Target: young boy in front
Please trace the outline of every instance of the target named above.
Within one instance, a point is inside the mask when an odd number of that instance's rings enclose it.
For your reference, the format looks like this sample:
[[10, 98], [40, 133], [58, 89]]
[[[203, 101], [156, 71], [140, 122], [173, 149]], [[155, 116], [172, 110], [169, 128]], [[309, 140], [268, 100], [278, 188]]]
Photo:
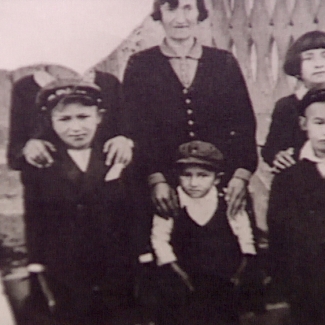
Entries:
[[236, 293], [234, 287], [247, 263], [251, 264], [255, 258], [256, 252], [253, 234], [248, 214], [243, 208], [234, 218], [227, 217], [227, 204], [222, 190], [217, 188], [222, 174], [223, 154], [212, 144], [200, 141], [193, 141], [180, 146], [176, 163], [176, 173], [178, 177], [177, 192], [181, 209], [177, 217], [167, 219], [158, 215], [154, 215], [151, 239], [158, 267], [158, 277], [157, 281], [158, 291], [158, 324], [238, 324], [238, 309]]
[[319, 90], [310, 90], [304, 97], [300, 103], [300, 122], [302, 129], [306, 132], [308, 140], [301, 150], [299, 162], [279, 175], [276, 176], [272, 185], [268, 214], [270, 248], [271, 274], [275, 280], [280, 282], [288, 296], [289, 302], [291, 306], [292, 324], [297, 325], [325, 325], [325, 192], [325, 89]]
[[39, 283], [39, 291], [43, 293], [44, 299], [54, 314], [69, 320], [78, 325], [97, 323], [100, 319], [100, 315], [109, 317], [116, 310], [127, 305], [129, 289], [132, 285], [130, 253], [128, 229], [128, 219], [130, 212], [126, 198], [125, 186], [120, 176], [122, 169], [120, 165], [105, 166], [105, 158], [101, 146], [97, 144], [96, 134], [102, 119], [100, 88], [94, 84], [78, 80], [55, 80], [38, 93], [38, 104], [43, 113], [48, 124], [42, 138], [54, 144], [56, 149], [53, 154], [54, 162], [50, 167], [40, 169], [25, 163], [22, 172], [22, 179], [25, 189], [25, 219], [30, 272], [35, 272]]

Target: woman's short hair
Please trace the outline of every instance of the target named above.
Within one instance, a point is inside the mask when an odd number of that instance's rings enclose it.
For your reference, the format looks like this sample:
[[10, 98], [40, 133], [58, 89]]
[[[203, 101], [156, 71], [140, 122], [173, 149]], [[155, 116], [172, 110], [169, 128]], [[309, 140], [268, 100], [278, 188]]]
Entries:
[[297, 39], [289, 48], [286, 54], [285, 60], [283, 68], [285, 73], [292, 76], [299, 77], [301, 73], [301, 53], [308, 50], [324, 48], [325, 50], [325, 33], [321, 31], [312, 31], [304, 34]]
[[[161, 12], [160, 7], [166, 3], [168, 3], [169, 4], [171, 8], [177, 8], [179, 4], [179, 0], [155, 0], [153, 6], [153, 11], [151, 15], [154, 21], [155, 20], [156, 21], [161, 20]], [[198, 21], [202, 21], [206, 19], [208, 16], [208, 12], [206, 8], [204, 0], [196, 0], [197, 6], [199, 12]]]

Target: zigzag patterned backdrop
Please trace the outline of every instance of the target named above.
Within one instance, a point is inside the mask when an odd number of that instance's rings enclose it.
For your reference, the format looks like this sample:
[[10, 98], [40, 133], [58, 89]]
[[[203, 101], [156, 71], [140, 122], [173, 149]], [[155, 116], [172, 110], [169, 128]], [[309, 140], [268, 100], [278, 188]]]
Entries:
[[[258, 123], [257, 140], [259, 146], [263, 145], [267, 134], [275, 101], [279, 98], [292, 92], [296, 86], [295, 78], [287, 77], [282, 70], [283, 60], [288, 47], [296, 38], [308, 31], [317, 29], [325, 31], [325, 0], [206, 0], [210, 15], [209, 19], [201, 23], [197, 35], [204, 44], [232, 51], [239, 61], [249, 89]], [[0, 233], [12, 234], [21, 243], [21, 215], [22, 211], [21, 194], [17, 173], [8, 171], [4, 165], [4, 150], [7, 139], [10, 91], [12, 82], [27, 74], [31, 73], [38, 67], [28, 67], [12, 72], [4, 72], [6, 83], [1, 82], [0, 97], [0, 113], [2, 117], [0, 124], [0, 173], [1, 188], [0, 195]], [[149, 16], [118, 48], [93, 68], [112, 73], [122, 80], [125, 67], [129, 56], [136, 52], [160, 43], [163, 37], [163, 32], [159, 22], [154, 22]], [[257, 214], [258, 224], [262, 229], [266, 229], [265, 217], [271, 174], [266, 165], [261, 160], [258, 170], [251, 183], [251, 190], [254, 200]], [[60, 75], [73, 73], [67, 69], [56, 67], [55, 72]]]

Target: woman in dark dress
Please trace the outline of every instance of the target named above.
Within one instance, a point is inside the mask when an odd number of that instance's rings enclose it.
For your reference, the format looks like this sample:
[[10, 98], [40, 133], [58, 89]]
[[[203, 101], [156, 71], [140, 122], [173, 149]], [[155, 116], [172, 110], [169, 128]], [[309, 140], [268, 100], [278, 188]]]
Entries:
[[[174, 154], [180, 144], [197, 139], [212, 143], [224, 152], [227, 167], [224, 186], [228, 188], [228, 213], [233, 216], [241, 207], [245, 198], [247, 185], [251, 175], [255, 171], [257, 160], [255, 137], [255, 119], [245, 82], [237, 62], [231, 53], [213, 48], [202, 46], [195, 36], [195, 31], [199, 23], [207, 18], [208, 13], [203, 0], [157, 0], [154, 4], [153, 19], [161, 22], [166, 34], [162, 44], [136, 54], [131, 57], [126, 68], [123, 85], [126, 104], [135, 117], [134, 123], [137, 129], [134, 138], [141, 153], [141, 171], [148, 179], [152, 199], [159, 214], [170, 215], [176, 211], [177, 200], [171, 186], [169, 171], [172, 165]], [[151, 223], [149, 219], [147, 229], [149, 234]]]

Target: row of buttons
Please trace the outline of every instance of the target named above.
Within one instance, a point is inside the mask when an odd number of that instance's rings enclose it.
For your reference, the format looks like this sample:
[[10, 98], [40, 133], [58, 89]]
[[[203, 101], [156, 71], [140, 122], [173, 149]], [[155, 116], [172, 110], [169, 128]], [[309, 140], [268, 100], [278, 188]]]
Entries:
[[[192, 108], [187, 108], [187, 115], [189, 116], [188, 122], [187, 122], [189, 126], [193, 126], [195, 124], [193, 119], [189, 117], [194, 113]], [[190, 138], [194, 138], [196, 136], [195, 132], [191, 131], [190, 130], [188, 134]], [[192, 102], [190, 98], [186, 98], [185, 101], [185, 102], [188, 106]], [[184, 88], [183, 91], [184, 94], [188, 94], [189, 90], [186, 88]]]

